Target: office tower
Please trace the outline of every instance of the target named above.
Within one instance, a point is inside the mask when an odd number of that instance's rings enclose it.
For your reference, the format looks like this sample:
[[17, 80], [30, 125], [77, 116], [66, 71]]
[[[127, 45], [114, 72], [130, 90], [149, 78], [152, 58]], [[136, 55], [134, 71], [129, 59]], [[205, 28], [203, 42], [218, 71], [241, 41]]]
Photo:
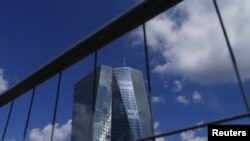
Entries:
[[[72, 130], [72, 141], [125, 141], [134, 140], [147, 137], [152, 135], [151, 116], [143, 79], [142, 73], [135, 69], [129, 67], [113, 68], [102, 65], [96, 69], [96, 73], [92, 72], [75, 85], [75, 90], [73, 111]], [[94, 75], [96, 80], [94, 85]]]

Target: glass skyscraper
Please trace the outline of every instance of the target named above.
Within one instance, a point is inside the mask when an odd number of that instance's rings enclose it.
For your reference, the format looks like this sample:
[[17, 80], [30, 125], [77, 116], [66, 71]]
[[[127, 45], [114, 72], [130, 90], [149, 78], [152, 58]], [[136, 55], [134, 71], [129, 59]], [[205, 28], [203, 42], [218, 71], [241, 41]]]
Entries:
[[129, 67], [113, 68], [103, 65], [97, 68], [96, 73], [95, 90], [94, 87], [94, 71], [81, 80], [75, 85], [74, 105], [73, 109], [72, 132], [72, 141], [125, 141], [134, 140], [150, 136], [152, 135], [151, 116], [143, 79], [142, 73], [135, 69]]

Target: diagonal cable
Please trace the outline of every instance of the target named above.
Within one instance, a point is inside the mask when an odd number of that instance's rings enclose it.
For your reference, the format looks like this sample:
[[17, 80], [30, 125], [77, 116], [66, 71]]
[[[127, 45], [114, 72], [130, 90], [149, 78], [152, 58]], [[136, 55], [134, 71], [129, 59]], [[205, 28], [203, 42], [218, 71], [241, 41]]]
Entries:
[[53, 141], [54, 132], [54, 128], [56, 119], [57, 111], [58, 103], [60, 91], [61, 82], [62, 72], [61, 73], [60, 71], [58, 80], [57, 91], [56, 96], [54, 109], [53, 118], [52, 126], [51, 135], [50, 141]]
[[233, 65], [235, 71], [239, 84], [240, 88], [243, 98], [245, 105], [247, 110], [250, 111], [250, 104], [248, 96], [246, 90], [242, 81], [242, 80], [239, 69], [237, 63], [234, 53], [229, 40], [224, 24], [218, 7], [216, 0], [213, 0], [213, 1], [216, 11], [217, 14], [220, 22], [220, 24], [222, 28], [223, 32], [227, 45], [230, 55]]
[[14, 99], [11, 103], [11, 104], [8, 115], [7, 119], [4, 130], [1, 141], [4, 141], [5, 139], [5, 137], [9, 123], [10, 118], [11, 116], [14, 103]]
[[23, 141], [25, 140], [28, 126], [29, 124], [30, 116], [33, 104], [35, 92], [36, 90], [36, 88], [33, 88], [33, 89], [30, 102], [28, 113], [26, 120], [25, 127], [23, 135]]

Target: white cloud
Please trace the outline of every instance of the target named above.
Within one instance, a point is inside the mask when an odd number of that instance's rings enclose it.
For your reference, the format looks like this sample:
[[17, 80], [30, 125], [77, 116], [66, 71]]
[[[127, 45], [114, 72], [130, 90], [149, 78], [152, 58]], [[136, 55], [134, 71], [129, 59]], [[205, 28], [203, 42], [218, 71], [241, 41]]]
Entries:
[[176, 98], [176, 101], [179, 103], [186, 105], [188, 105], [190, 101], [186, 96], [182, 95], [178, 95]]
[[200, 121], [196, 124], [199, 125], [205, 124], [204, 123], [204, 121]]
[[[201, 125], [204, 124], [204, 121], [199, 121], [197, 124], [197, 125]], [[197, 129], [197, 131], [203, 131], [204, 129], [205, 128], [201, 128]]]
[[[30, 141], [50, 141], [52, 126], [50, 123], [43, 128], [42, 129], [38, 128], [32, 129], [29, 135], [29, 137]], [[71, 120], [68, 121], [68, 122], [60, 126], [56, 122], [54, 129], [54, 141], [64, 141], [70, 138], [71, 130]]]
[[[225, 41], [212, 1], [190, 0], [185, 0], [170, 12], [164, 13], [150, 21], [146, 25], [149, 45], [153, 51], [159, 53], [163, 58], [166, 61], [154, 66], [154, 72], [161, 74], [169, 74], [180, 75], [194, 82], [205, 84], [208, 84], [222, 82], [226, 82], [235, 80], [235, 76]], [[225, 0], [223, 1], [219, 1], [219, 5], [229, 36], [233, 49], [235, 52], [243, 78], [248, 80], [250, 77], [250, 67], [248, 59], [250, 52], [250, 39], [249, 41], [250, 33], [250, 8], [250, 1], [246, 0], [237, 1], [233, 0]], [[138, 37], [136, 41], [143, 41], [142, 31], [138, 29], [135, 34]]]
[[198, 91], [194, 91], [192, 97], [194, 103], [198, 103], [202, 101], [202, 96]]
[[178, 92], [182, 91], [183, 87], [183, 83], [182, 85], [181, 81], [177, 80], [174, 81], [174, 86], [173, 91]]
[[17, 140], [13, 138], [16, 138], [12, 136], [11, 139], [4, 139], [4, 141], [15, 141]]
[[165, 141], [167, 140], [163, 137], [159, 137], [161, 138], [156, 138], [156, 141]]
[[0, 67], [0, 94], [7, 90], [8, 88], [8, 82], [4, 77], [4, 72]]
[[203, 102], [203, 99], [201, 93], [197, 91], [194, 91], [191, 98], [187, 97], [183, 95], [179, 95], [175, 97], [175, 100], [179, 103], [184, 104], [182, 105], [187, 105], [191, 103], [189, 102], [195, 103], [199, 103]]
[[207, 141], [207, 137], [198, 136], [197, 137], [196, 132], [192, 131], [189, 131], [181, 133], [180, 138], [181, 136], [182, 141]]
[[153, 103], [159, 103], [164, 102], [164, 97], [162, 96], [152, 96], [152, 98], [151, 98]]
[[153, 96], [152, 98], [152, 102], [154, 103], [158, 103], [162, 100], [161, 99], [160, 97]]
[[156, 130], [159, 126], [160, 123], [158, 122], [154, 122], [154, 129]]
[[[155, 133], [156, 135], [161, 134], [157, 131], [160, 125], [160, 123], [156, 121], [155, 123], [154, 121], [154, 128], [156, 132]], [[156, 138], [156, 141], [165, 141], [167, 140], [163, 137], [159, 137], [161, 138]]]

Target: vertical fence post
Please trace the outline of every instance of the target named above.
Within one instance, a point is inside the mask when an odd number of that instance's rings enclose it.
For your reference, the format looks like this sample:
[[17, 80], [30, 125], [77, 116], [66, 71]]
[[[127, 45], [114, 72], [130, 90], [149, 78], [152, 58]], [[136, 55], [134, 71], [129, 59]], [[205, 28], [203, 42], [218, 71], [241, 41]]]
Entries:
[[23, 136], [23, 141], [25, 140], [28, 126], [29, 124], [30, 116], [33, 104], [35, 92], [36, 90], [36, 88], [33, 88], [33, 89], [30, 102], [28, 113], [26, 120], [24, 131]]
[[97, 71], [96, 73], [97, 69], [96, 71], [97, 67], [97, 63], [98, 55], [98, 50], [96, 50], [94, 54], [94, 68], [93, 83], [93, 96], [92, 105], [93, 103], [92, 107], [93, 109], [92, 108], [93, 112], [95, 112], [95, 108], [96, 94], [96, 83]]
[[234, 53], [229, 40], [224, 24], [218, 7], [216, 0], [213, 0], [214, 5], [216, 10], [217, 15], [219, 19], [220, 24], [223, 31], [223, 32], [227, 45], [230, 55], [233, 65], [235, 73], [236, 73], [236, 77], [237, 77], [240, 88], [244, 102], [245, 105], [247, 110], [248, 110], [249, 113], [250, 111], [250, 104], [248, 96], [246, 90], [242, 81], [242, 80], [239, 69], [237, 63]]
[[7, 119], [3, 133], [1, 141], [4, 141], [7, 130], [9, 123], [10, 118], [11, 116], [14, 103], [14, 99], [11, 103], [8, 115]]
[[[143, 29], [144, 45], [145, 61], [146, 67], [146, 71], [148, 83], [146, 84], [148, 84], [149, 100], [150, 113], [151, 117], [151, 124], [152, 134], [154, 137], [154, 126], [153, 113], [151, 101], [152, 101], [152, 90], [151, 83], [150, 70], [149, 61], [148, 46], [147, 39], [146, 30], [145, 23], [143, 23]], [[153, 141], [155, 141], [155, 138], [153, 138]]]
[[61, 82], [62, 72], [61, 73], [60, 71], [58, 80], [57, 91], [55, 101], [55, 103], [53, 115], [52, 127], [51, 132], [51, 136], [50, 141], [53, 141], [54, 132], [54, 128], [56, 119], [57, 111], [58, 103], [60, 91]]

